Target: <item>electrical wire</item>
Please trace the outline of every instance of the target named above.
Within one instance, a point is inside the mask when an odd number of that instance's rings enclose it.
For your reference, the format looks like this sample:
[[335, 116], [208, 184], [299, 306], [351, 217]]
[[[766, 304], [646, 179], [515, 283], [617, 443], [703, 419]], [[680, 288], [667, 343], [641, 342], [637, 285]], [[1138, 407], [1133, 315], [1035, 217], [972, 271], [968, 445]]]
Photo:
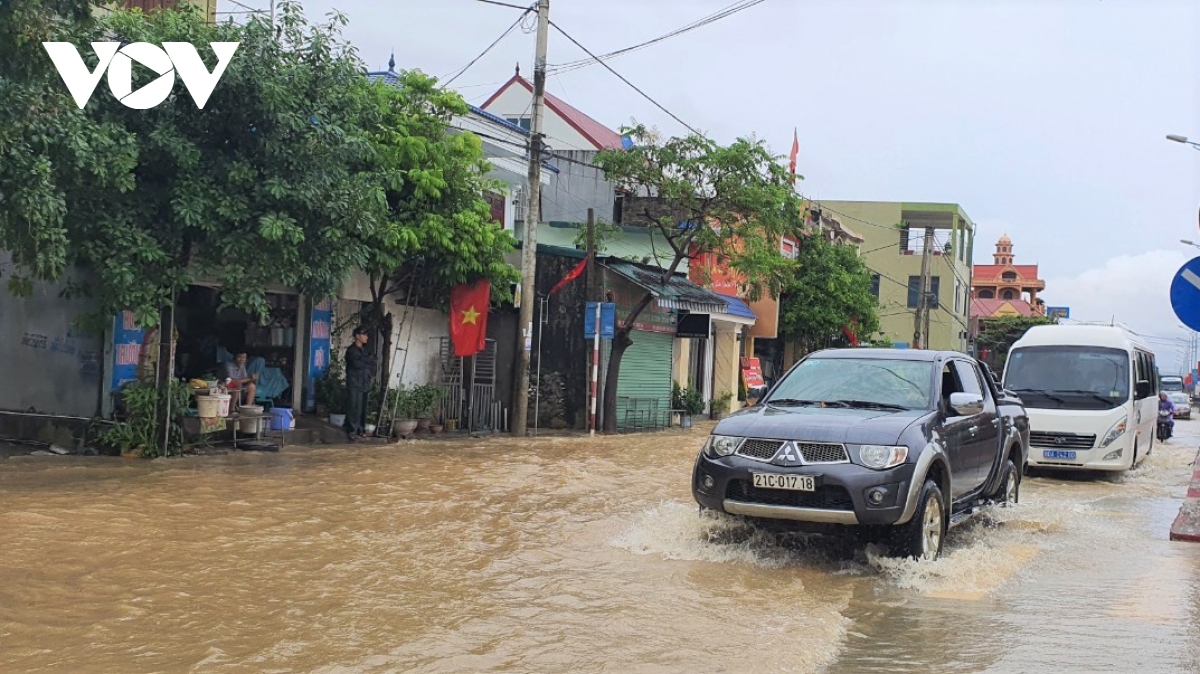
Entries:
[[675, 115], [619, 73], [606, 63], [602, 61], [594, 54], [554, 22], [548, 22], [561, 34], [583, 51], [594, 59], [619, 79], [633, 89], [647, 100], [680, 124], [696, 135], [700, 136], [704, 135]]
[[732, 5], [677, 29], [650, 40], [588, 59], [582, 59], [549, 66], [548, 71], [560, 73], [587, 67], [598, 62], [633, 52], [711, 24], [715, 22], [766, 1], [764, 0], [741, 0]]
[[516, 9], [524, 10], [528, 11], [528, 7], [518, 6], [520, 5], [511, 4], [494, 0], [476, 0], [482, 3], [487, 4], [506, 7]]
[[521, 23], [522, 19], [530, 12], [534, 10], [525, 7], [525, 11], [497, 38], [477, 56], [468, 63], [455, 74], [442, 84], [440, 88], [444, 89], [466, 72], [471, 67], [481, 59]]

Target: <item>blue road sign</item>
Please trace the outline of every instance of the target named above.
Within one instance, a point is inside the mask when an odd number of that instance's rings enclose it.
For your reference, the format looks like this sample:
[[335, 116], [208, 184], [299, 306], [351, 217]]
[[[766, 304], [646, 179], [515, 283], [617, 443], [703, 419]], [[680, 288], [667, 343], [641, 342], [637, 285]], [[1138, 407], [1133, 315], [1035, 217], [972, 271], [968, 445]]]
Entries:
[[1189, 328], [1200, 331], [1200, 257], [1196, 257], [1184, 264], [1179, 270], [1172, 281], [1170, 289], [1170, 299], [1172, 307], [1177, 317]]
[[[602, 303], [600, 319], [600, 337], [606, 339], [614, 339], [615, 333], [616, 304], [612, 303]], [[586, 339], [593, 339], [595, 335], [595, 302], [587, 302], [585, 310], [585, 323], [584, 330]]]

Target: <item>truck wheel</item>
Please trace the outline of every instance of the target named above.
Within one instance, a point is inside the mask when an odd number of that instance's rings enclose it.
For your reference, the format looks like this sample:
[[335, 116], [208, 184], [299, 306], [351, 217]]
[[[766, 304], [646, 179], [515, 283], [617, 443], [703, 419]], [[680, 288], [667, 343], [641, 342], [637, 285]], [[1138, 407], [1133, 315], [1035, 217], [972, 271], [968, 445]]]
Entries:
[[1002, 507], [1005, 507], [1019, 503], [1019, 494], [1021, 478], [1020, 472], [1016, 468], [1011, 458], [1005, 462], [1002, 472], [1001, 484], [997, 494], [998, 502]]
[[943, 495], [934, 481], [928, 479], [923, 486], [917, 509], [910, 521], [895, 530], [892, 547], [897, 556], [911, 558], [923, 561], [935, 561], [940, 555], [946, 530], [946, 510]]

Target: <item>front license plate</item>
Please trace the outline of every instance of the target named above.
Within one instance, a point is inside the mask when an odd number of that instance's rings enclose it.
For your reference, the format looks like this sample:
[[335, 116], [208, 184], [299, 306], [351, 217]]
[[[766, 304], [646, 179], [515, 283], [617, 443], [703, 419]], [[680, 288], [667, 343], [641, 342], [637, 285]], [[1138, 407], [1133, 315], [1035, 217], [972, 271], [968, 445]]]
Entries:
[[815, 491], [815, 480], [814, 476], [771, 474], [753, 473], [753, 487], [775, 489], [801, 491]]
[[1076, 451], [1047, 450], [1043, 452], [1044, 458], [1051, 459], [1055, 459], [1076, 460]]

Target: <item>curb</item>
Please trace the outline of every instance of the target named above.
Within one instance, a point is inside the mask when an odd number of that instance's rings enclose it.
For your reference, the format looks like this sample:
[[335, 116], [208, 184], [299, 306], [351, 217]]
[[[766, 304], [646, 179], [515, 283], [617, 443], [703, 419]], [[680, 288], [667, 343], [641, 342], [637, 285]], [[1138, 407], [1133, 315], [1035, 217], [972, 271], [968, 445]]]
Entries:
[[1170, 541], [1200, 542], [1200, 452], [1198, 452], [1196, 460], [1192, 463], [1192, 474], [1186, 499], [1182, 505], [1176, 518], [1172, 524], [1170, 531]]

